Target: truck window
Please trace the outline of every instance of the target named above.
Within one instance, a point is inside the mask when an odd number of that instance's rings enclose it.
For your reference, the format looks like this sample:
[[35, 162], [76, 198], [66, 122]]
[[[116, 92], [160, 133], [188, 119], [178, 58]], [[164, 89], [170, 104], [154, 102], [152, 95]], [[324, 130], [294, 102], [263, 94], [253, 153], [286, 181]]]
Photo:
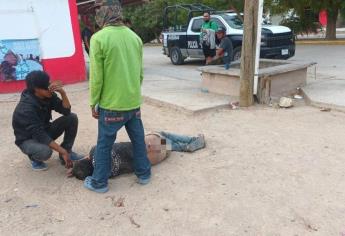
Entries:
[[165, 26], [166, 28], [164, 29], [171, 31], [186, 31], [188, 26], [188, 12], [183, 9], [177, 8], [179, 9], [167, 11], [165, 21], [166, 19]]
[[180, 31], [186, 31], [188, 27], [188, 12], [183, 9], [177, 9], [176, 12], [176, 17], [175, 30]]
[[236, 29], [243, 29], [243, 23], [241, 19], [236, 16], [238, 15], [228, 15], [224, 14], [223, 16], [222, 14], [222, 18], [228, 23], [231, 28]]
[[222, 22], [217, 18], [212, 17], [211, 20], [212, 21], [217, 23], [218, 27], [222, 27], [226, 28]]
[[203, 23], [203, 19], [201, 18], [199, 19], [195, 19], [193, 22], [192, 27], [192, 31], [195, 32], [200, 32], [201, 30], [202, 25]]

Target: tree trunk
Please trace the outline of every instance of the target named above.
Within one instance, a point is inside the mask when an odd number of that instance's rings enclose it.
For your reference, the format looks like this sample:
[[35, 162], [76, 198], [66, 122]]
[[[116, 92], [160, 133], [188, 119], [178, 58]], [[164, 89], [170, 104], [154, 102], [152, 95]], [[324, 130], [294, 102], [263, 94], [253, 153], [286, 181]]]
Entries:
[[327, 16], [327, 24], [326, 35], [326, 39], [331, 40], [335, 40], [336, 38], [336, 25], [339, 12], [339, 10], [337, 6], [331, 7], [333, 8], [328, 9]]
[[240, 84], [240, 107], [247, 107], [253, 105], [254, 100], [253, 95], [253, 89], [255, 69], [256, 47], [258, 11], [258, 1], [249, 0], [245, 0], [244, 19], [244, 33], [242, 46], [241, 61]]

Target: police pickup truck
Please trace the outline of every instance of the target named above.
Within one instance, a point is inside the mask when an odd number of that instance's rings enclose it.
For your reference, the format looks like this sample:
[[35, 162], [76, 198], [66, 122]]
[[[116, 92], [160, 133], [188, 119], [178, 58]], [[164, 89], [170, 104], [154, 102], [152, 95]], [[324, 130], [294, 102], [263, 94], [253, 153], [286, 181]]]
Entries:
[[[186, 25], [175, 25], [172, 27], [165, 28], [162, 34], [163, 40], [163, 53], [169, 57], [174, 65], [181, 65], [186, 58], [193, 58], [204, 59], [202, 48], [200, 41], [200, 33], [203, 22], [203, 16], [199, 16], [197, 17], [190, 17], [187, 22], [190, 22]], [[295, 40], [293, 32], [288, 27], [268, 25], [263, 24], [262, 27], [261, 48], [260, 55], [261, 58], [268, 58], [287, 59], [295, 55]], [[215, 22], [220, 26], [225, 27], [227, 35], [232, 41], [233, 47], [233, 51], [232, 60], [238, 60], [241, 56], [241, 49], [243, 37], [243, 23], [237, 13], [233, 12], [216, 12], [211, 11], [211, 20]], [[192, 4], [190, 9], [189, 7], [189, 13], [197, 11]], [[201, 10], [211, 10], [202, 4], [203, 8], [198, 8], [202, 15]], [[167, 14], [169, 7], [165, 11], [165, 16]], [[164, 24], [166, 25], [166, 19]]]

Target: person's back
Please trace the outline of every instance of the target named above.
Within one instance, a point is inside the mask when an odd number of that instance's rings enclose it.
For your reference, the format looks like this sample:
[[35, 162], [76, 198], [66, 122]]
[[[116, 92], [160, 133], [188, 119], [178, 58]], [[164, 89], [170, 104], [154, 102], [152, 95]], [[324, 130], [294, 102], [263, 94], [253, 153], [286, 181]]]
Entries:
[[122, 111], [126, 111], [140, 107], [141, 101], [141, 90], [140, 88], [143, 77], [142, 76], [142, 41], [135, 33], [125, 26], [110, 26], [105, 27], [94, 35], [91, 40], [91, 59], [94, 63], [91, 64], [91, 90], [99, 88], [99, 86], [102, 86], [102, 90], [98, 90], [100, 92], [91, 97], [91, 100], [99, 100], [100, 107], [111, 110]]
[[84, 186], [89, 190], [101, 193], [108, 191], [108, 180], [111, 170], [111, 152], [112, 146], [116, 139], [117, 133], [124, 126], [133, 145], [133, 166], [138, 179], [138, 184], [148, 184], [151, 176], [151, 166], [145, 148], [144, 133], [144, 129], [141, 118], [141, 83], [143, 78], [142, 69], [142, 42], [138, 36], [124, 25], [121, 5], [118, 0], [95, 0], [94, 6], [96, 9], [95, 21], [102, 29], [91, 38], [90, 63], [90, 103], [92, 116], [98, 120], [98, 131], [96, 163], [95, 169], [92, 175], [87, 177], [84, 182]]

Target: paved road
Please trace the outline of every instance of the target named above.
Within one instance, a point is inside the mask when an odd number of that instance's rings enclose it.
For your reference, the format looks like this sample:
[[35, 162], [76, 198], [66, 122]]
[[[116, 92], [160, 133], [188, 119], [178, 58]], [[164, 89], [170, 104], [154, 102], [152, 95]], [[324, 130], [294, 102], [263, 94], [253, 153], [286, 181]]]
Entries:
[[330, 77], [336, 79], [345, 79], [345, 66], [344, 68], [345, 62], [345, 45], [298, 45], [296, 51], [296, 56], [291, 59], [296, 60], [313, 61], [318, 63], [317, 68], [317, 72], [321, 78], [325, 78]]
[[[291, 60], [299, 60], [313, 62], [317, 62], [317, 72], [319, 78], [325, 78], [330, 77], [338, 79], [345, 79], [345, 46], [343, 45], [297, 45], [295, 57], [291, 58]], [[154, 75], [156, 76], [169, 77], [184, 80], [191, 80], [200, 81], [200, 73], [196, 69], [198, 67], [203, 65], [201, 61], [187, 61], [183, 66], [175, 66], [171, 64], [170, 59], [161, 54], [161, 47], [145, 47], [144, 53], [145, 55], [145, 70], [146, 76]]]
[[152, 78], [163, 77], [167, 77], [181, 80], [196, 81], [200, 81], [200, 72], [196, 70], [198, 67], [203, 65], [201, 61], [189, 60], [184, 65], [176, 66], [172, 64], [169, 58], [162, 54], [162, 47], [155, 46], [153, 47], [144, 47], [144, 69], [145, 77]]

